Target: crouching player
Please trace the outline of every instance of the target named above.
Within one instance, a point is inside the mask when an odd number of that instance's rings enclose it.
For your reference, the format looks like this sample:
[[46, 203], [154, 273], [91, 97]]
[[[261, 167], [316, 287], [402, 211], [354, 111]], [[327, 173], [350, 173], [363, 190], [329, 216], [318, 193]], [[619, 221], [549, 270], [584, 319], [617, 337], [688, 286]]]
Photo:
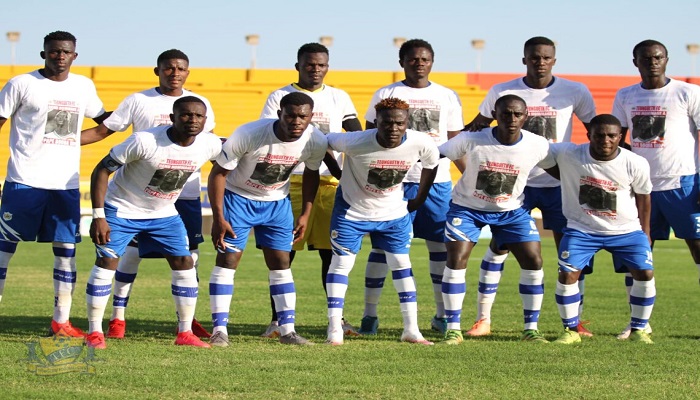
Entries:
[[556, 162], [561, 180], [563, 212], [568, 222], [559, 249], [559, 273], [556, 291], [556, 301], [565, 331], [554, 343], [573, 344], [581, 341], [577, 328], [579, 321], [578, 309], [580, 296], [577, 282], [582, 269], [598, 250], [604, 249], [612, 253], [614, 259], [629, 267], [633, 280], [630, 297], [631, 313], [631, 329], [630, 340], [651, 344], [652, 340], [644, 330], [652, 312], [656, 294], [649, 234], [650, 224], [650, 195], [652, 188], [649, 165], [644, 158], [619, 147], [621, 136], [621, 125], [618, 119], [612, 115], [604, 114], [591, 119], [588, 135], [590, 143], [579, 145], [564, 143], [552, 145], [546, 164], [547, 169]]
[[[102, 349], [106, 348], [102, 322], [119, 259], [131, 239], [137, 234], [145, 251], [163, 253], [172, 270], [172, 292], [179, 318], [178, 334], [175, 344], [202, 347], [210, 347], [191, 332], [198, 292], [196, 274], [190, 252], [185, 227], [174, 205], [188, 178], [206, 162], [215, 159], [221, 151], [221, 140], [212, 133], [200, 134], [205, 126], [207, 109], [204, 102], [199, 97], [187, 96], [174, 101], [171, 117], [172, 125], [161, 126], [142, 132], [136, 132], [125, 141], [111, 149], [110, 153], [94, 169], [91, 179], [91, 197], [93, 209], [93, 221], [90, 228], [90, 235], [96, 246], [97, 258], [87, 283], [87, 309], [89, 332], [86, 340], [89, 346]], [[114, 178], [108, 184], [109, 176], [116, 171]]]

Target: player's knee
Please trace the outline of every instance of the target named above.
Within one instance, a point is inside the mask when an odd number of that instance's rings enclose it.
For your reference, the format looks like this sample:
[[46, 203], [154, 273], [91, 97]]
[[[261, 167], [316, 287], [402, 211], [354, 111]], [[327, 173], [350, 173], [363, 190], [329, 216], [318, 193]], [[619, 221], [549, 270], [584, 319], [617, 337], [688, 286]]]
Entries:
[[654, 277], [653, 270], [638, 270], [630, 269], [630, 275], [631, 273], [633, 279], [637, 281], [649, 281], [653, 279]]
[[387, 260], [387, 264], [391, 270], [399, 270], [411, 268], [411, 264], [409, 254], [402, 254], [388, 253], [387, 251], [386, 256]]

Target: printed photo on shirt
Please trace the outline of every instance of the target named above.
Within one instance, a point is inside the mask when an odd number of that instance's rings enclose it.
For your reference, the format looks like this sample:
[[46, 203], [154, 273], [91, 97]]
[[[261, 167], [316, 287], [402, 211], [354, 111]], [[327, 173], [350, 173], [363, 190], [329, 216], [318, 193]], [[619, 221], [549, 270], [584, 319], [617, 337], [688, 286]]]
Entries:
[[45, 135], [50, 137], [67, 139], [76, 136], [78, 128], [78, 113], [74, 113], [69, 110], [61, 109], [52, 109], [47, 114], [47, 120], [45, 130]]
[[250, 178], [250, 180], [256, 181], [265, 186], [271, 186], [284, 181], [288, 180], [291, 173], [297, 164], [276, 164], [265, 162], [256, 163], [256, 166]]
[[506, 172], [496, 171], [484, 169], [478, 172], [477, 176], [476, 189], [481, 191], [486, 195], [493, 198], [505, 197], [509, 197], [512, 195], [517, 178], [517, 174], [510, 174]]
[[149, 193], [157, 192], [158, 193], [166, 194], [181, 190], [184, 186], [192, 172], [188, 171], [172, 169], [159, 169], [154, 174], [149, 183], [147, 188]]
[[633, 140], [645, 142], [652, 141], [658, 139], [663, 139], [665, 132], [665, 115], [655, 115], [646, 114], [642, 115], [634, 115], [632, 118], [632, 136]]
[[530, 115], [524, 124], [523, 129], [530, 132], [543, 137], [550, 141], [556, 141], [556, 116], [552, 117], [540, 116], [536, 115], [534, 116]]
[[579, 204], [586, 205], [592, 210], [601, 211], [607, 210], [616, 213], [616, 192], [605, 191], [603, 188], [591, 185], [581, 185], [579, 192]]
[[402, 183], [407, 171], [405, 170], [382, 168], [373, 168], [368, 171], [368, 177], [367, 179], [369, 184], [374, 186], [378, 189], [383, 190], [389, 189]]
[[430, 133], [437, 134], [439, 131], [439, 120], [440, 114], [439, 110], [434, 110], [423, 108], [411, 108], [409, 111], [409, 118], [408, 129], [410, 129], [426, 133]]

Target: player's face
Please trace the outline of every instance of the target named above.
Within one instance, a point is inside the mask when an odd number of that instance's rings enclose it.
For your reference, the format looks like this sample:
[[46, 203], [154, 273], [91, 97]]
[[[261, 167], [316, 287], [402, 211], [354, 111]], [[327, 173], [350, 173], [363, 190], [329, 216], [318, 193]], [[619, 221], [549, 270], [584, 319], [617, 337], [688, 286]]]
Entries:
[[161, 88], [168, 92], [175, 91], [180, 91], [184, 85], [189, 74], [188, 63], [186, 60], [180, 59], [170, 59], [161, 61], [159, 65], [154, 70], [155, 74], [159, 77], [159, 84]]
[[510, 135], [515, 135], [520, 133], [520, 131], [527, 119], [527, 109], [525, 104], [521, 101], [513, 99], [499, 104], [494, 113], [494, 118], [498, 123], [497, 128], [500, 133], [506, 133]]
[[535, 45], [527, 48], [522, 61], [525, 66], [526, 64], [527, 71], [527, 75], [539, 78], [548, 77], [552, 75], [552, 69], [556, 62], [555, 53], [555, 49], [553, 46], [545, 45]]
[[406, 132], [409, 118], [408, 115], [408, 110], [394, 109], [386, 109], [378, 112], [376, 121], [376, 125], [378, 130], [377, 135], [378, 140], [381, 145], [386, 148], [391, 148], [399, 146]]
[[207, 119], [206, 114], [206, 108], [203, 104], [195, 102], [188, 102], [184, 103], [180, 103], [174, 110], [174, 112], [171, 117], [175, 131], [186, 136], [195, 136], [202, 132]]
[[651, 46], [639, 48], [633, 62], [637, 68], [642, 78], [664, 77], [666, 70], [668, 60], [666, 52], [662, 46], [658, 45], [653, 45]]
[[433, 63], [433, 57], [430, 51], [425, 48], [420, 47], [411, 49], [405, 54], [403, 59], [399, 61], [404, 71], [406, 79], [410, 81], [415, 81], [421, 79], [427, 79], [431, 71]]
[[45, 61], [45, 69], [54, 74], [59, 74], [65, 72], [69, 72], [73, 61], [77, 58], [78, 55], [75, 51], [75, 44], [71, 41], [50, 41], [44, 45], [44, 50], [40, 54]]
[[329, 58], [327, 53], [305, 53], [300, 58], [296, 66], [299, 73], [299, 82], [303, 88], [314, 88], [321, 85], [329, 69]]
[[311, 105], [307, 104], [299, 105], [287, 105], [278, 112], [279, 118], [279, 132], [282, 136], [280, 139], [284, 141], [294, 141], [300, 138], [311, 122], [311, 119], [313, 114]]
[[590, 143], [590, 154], [594, 159], [602, 161], [608, 161], [614, 159], [618, 153], [618, 148], [621, 137], [621, 128], [615, 125], [608, 125], [604, 124], [591, 126], [588, 136]]

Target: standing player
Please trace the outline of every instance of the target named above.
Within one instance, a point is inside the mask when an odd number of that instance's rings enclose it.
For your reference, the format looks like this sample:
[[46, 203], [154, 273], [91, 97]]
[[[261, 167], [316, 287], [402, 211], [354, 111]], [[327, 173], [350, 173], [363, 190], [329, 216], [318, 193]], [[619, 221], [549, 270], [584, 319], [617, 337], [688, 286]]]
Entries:
[[[3, 292], [8, 265], [20, 241], [52, 242], [54, 256], [53, 277], [55, 300], [50, 333], [79, 337], [83, 337], [85, 333], [71, 325], [69, 318], [76, 278], [75, 243], [82, 241], [79, 231], [80, 211], [79, 203], [80, 129], [84, 117], [92, 118], [99, 124], [106, 116], [93, 82], [86, 77], [70, 73], [71, 64], [77, 58], [75, 37], [68, 32], [56, 31], [45, 36], [40, 57], [45, 60], [44, 68], [12, 78], [0, 92], [0, 128], [11, 117], [9, 146], [10, 154], [0, 210], [2, 221], [0, 225], [0, 299]], [[60, 128], [67, 123], [68, 129]]]
[[[547, 342], [537, 328], [544, 290], [540, 238], [534, 221], [523, 205], [525, 184], [530, 171], [546, 157], [549, 144], [545, 138], [521, 129], [528, 117], [525, 101], [519, 97], [511, 94], [499, 98], [495, 103], [493, 116], [498, 126], [473, 133], [465, 132], [439, 147], [441, 154], [452, 160], [467, 156], [467, 167], [454, 189], [446, 224], [445, 233], [447, 252], [447, 265], [444, 272], [442, 289], [448, 323], [444, 343], [456, 345], [463, 341], [460, 325], [462, 306], [466, 290], [465, 278], [467, 261], [484, 225], [490, 225], [496, 249], [506, 249], [513, 252], [521, 267], [519, 288], [522, 301], [525, 325], [521, 339], [525, 341]], [[493, 188], [495, 181], [501, 186], [497, 191]]]
[[[277, 118], [277, 113], [280, 109], [280, 99], [288, 93], [297, 92], [305, 93], [313, 99], [314, 103], [313, 117], [311, 123], [323, 133], [347, 131], [360, 131], [362, 128], [352, 101], [346, 92], [323, 83], [329, 67], [329, 53], [326, 47], [317, 43], [306, 43], [298, 49], [295, 67], [298, 72], [298, 82], [286, 86], [271, 93], [268, 98], [261, 114], [261, 118]], [[294, 244], [290, 257], [290, 262], [294, 261], [295, 251], [304, 249], [304, 243], [308, 244], [309, 250], [317, 250], [321, 260], [321, 274], [324, 291], [326, 291], [326, 278], [331, 261], [332, 253], [329, 235], [330, 227], [330, 220], [340, 172], [335, 165], [342, 165], [342, 159], [339, 153], [335, 154], [329, 153], [324, 160], [324, 164], [320, 170], [320, 183], [305, 236]], [[293, 170], [290, 181], [290, 194], [293, 213], [295, 218], [301, 214], [302, 206], [301, 194], [304, 165], [302, 163]], [[271, 297], [272, 321], [262, 336], [275, 338], [279, 335], [274, 302]], [[357, 335], [356, 330], [348, 323], [343, 320], [344, 332], [349, 335]]]
[[[367, 129], [375, 127], [376, 112], [374, 107], [381, 99], [392, 97], [402, 99], [409, 104], [409, 115], [408, 128], [425, 133], [438, 145], [459, 133], [463, 126], [461, 103], [456, 92], [429, 80], [429, 76], [433, 65], [434, 53], [432, 46], [424, 40], [413, 39], [404, 43], [399, 50], [399, 63], [404, 70], [405, 80], [380, 89], [374, 94], [365, 117]], [[440, 160], [440, 167], [427, 199], [423, 205], [411, 214], [415, 237], [424, 239], [429, 252], [429, 269], [433, 287], [436, 314], [431, 322], [431, 327], [444, 334], [446, 324], [441, 292], [442, 272], [445, 266], [446, 252], [443, 240], [446, 213], [449, 207], [449, 200], [452, 188], [449, 160]], [[376, 334], [378, 326], [377, 309], [385, 278], [388, 272], [386, 257], [380, 249], [374, 247], [367, 262], [365, 288], [365, 307], [360, 333], [369, 334]], [[409, 198], [416, 196], [421, 175], [421, 166], [419, 162], [406, 174], [404, 184], [405, 195]], [[462, 170], [461, 161], [455, 160], [456, 165]]]
[[[187, 96], [174, 101], [171, 119], [173, 125], [160, 126], [144, 132], [136, 132], [125, 141], [111, 149], [110, 153], [94, 169], [91, 180], [91, 197], [93, 208], [93, 220], [90, 230], [92, 239], [96, 246], [97, 258], [86, 287], [89, 329], [87, 344], [95, 348], [106, 348], [102, 322], [118, 263], [130, 240], [136, 235], [140, 235], [140, 244], [143, 250], [164, 255], [172, 270], [172, 292], [179, 318], [177, 338], [175, 344], [202, 347], [211, 347], [193, 334], [191, 328], [198, 292], [196, 273], [188, 245], [186, 229], [174, 205], [189, 176], [197, 171], [206, 161], [215, 159], [221, 151], [221, 140], [210, 132], [200, 135], [206, 123], [206, 105], [199, 97]], [[168, 180], [169, 175], [178, 177], [175, 182]], [[114, 178], [109, 182], [109, 176], [116, 171]]]
[[[210, 344], [225, 347], [229, 345], [227, 327], [230, 307], [234, 286], [234, 276], [247, 242], [250, 229], [254, 228], [257, 245], [262, 249], [269, 272], [270, 292], [274, 300], [279, 326], [279, 343], [302, 345], [313, 344], [296, 333], [294, 328], [296, 295], [290, 264], [290, 253], [293, 242], [301, 239], [306, 231], [319, 181], [319, 169], [327, 148], [325, 135], [310, 124], [313, 113], [314, 102], [307, 94], [292, 91], [281, 99], [277, 119], [264, 119], [241, 126], [228, 139], [210, 174], [208, 189], [213, 214], [212, 239], [218, 252], [215, 266], [211, 273], [210, 284], [211, 311], [214, 328]], [[292, 169], [304, 162], [302, 197], [302, 211], [295, 223], [289, 199], [289, 182]]]
[[[528, 119], [523, 128], [546, 138], [551, 142], [571, 142], [573, 119], [574, 114], [586, 125], [596, 114], [593, 98], [586, 86], [580, 83], [553, 76], [552, 69], [556, 62], [556, 50], [554, 42], [544, 37], [533, 37], [525, 42], [522, 62], [526, 67], [526, 76], [495, 85], [489, 91], [479, 108], [479, 113], [464, 129], [477, 131], [489, 126], [493, 120], [492, 114], [496, 100], [505, 94], [514, 94], [524, 99], [528, 109]], [[551, 229], [557, 249], [566, 223], [562, 210], [561, 194], [559, 182], [536, 166], [529, 176], [525, 192], [524, 207], [529, 210], [537, 208], [542, 212], [544, 229]], [[492, 240], [481, 263], [477, 299], [477, 316], [475, 324], [465, 334], [471, 336], [482, 336], [491, 334], [491, 311], [508, 252], [497, 250]], [[584, 275], [590, 271], [584, 268], [584, 273], [580, 274], [579, 286], [581, 295], [580, 313], [583, 305]], [[578, 332], [586, 336], [593, 336], [582, 324], [577, 327]]]
[[551, 146], [550, 155], [547, 159], [548, 167], [557, 165], [562, 184], [563, 210], [568, 222], [560, 245], [559, 258], [559, 274], [556, 291], [556, 300], [565, 331], [554, 343], [567, 344], [579, 343], [581, 339], [577, 331], [579, 294], [577, 280], [584, 267], [597, 251], [604, 249], [612, 253], [614, 257], [630, 267], [630, 271], [634, 279], [630, 298], [631, 312], [631, 339], [649, 344], [653, 343], [644, 329], [652, 311], [656, 293], [649, 233], [650, 197], [652, 186], [649, 176], [649, 165], [644, 158], [618, 147], [621, 137], [620, 121], [611, 114], [598, 115], [591, 120], [588, 134], [589, 144], [577, 145], [566, 143]]
[[[207, 118], [204, 132], [211, 132], [215, 125], [214, 114], [208, 100], [183, 88], [189, 73], [189, 60], [186, 54], [179, 50], [172, 49], [159, 54], [154, 72], [159, 78], [159, 86], [132, 94], [122, 101], [113, 113], [97, 127], [82, 131], [82, 144], [88, 144], [101, 139], [117, 131], [122, 132], [132, 125], [134, 132], [140, 132], [161, 125], [171, 125], [170, 114], [177, 99], [187, 96], [194, 96], [203, 100], [207, 111]], [[136, 237], [129, 244], [119, 262], [115, 278], [113, 305], [113, 311], [109, 324], [107, 338], [124, 338], [126, 325], [125, 312], [141, 260]], [[198, 267], [199, 254], [198, 245], [203, 242], [202, 227], [200, 171], [198, 170], [190, 175], [176, 202], [175, 206], [187, 229], [189, 245], [195, 268]], [[200, 337], [209, 337], [208, 332], [194, 319], [193, 324], [193, 332]], [[145, 257], [160, 257], [160, 254], [144, 254]]]
[[[633, 152], [645, 158], [650, 164], [652, 185], [650, 218], [652, 247], [655, 240], [668, 240], [671, 227], [676, 236], [685, 240], [695, 264], [700, 272], [700, 216], [698, 167], [698, 128], [700, 124], [700, 87], [669, 78], [665, 75], [668, 58], [667, 48], [656, 40], [644, 40], [633, 48], [633, 62], [640, 74], [642, 82], [619, 90], [614, 101], [612, 114], [622, 122], [622, 143], [627, 132], [631, 128], [630, 144]], [[632, 287], [632, 276], [628, 274], [625, 280], [628, 294]], [[617, 338], [625, 339], [631, 334], [628, 325]]]
[[[328, 136], [329, 147], [346, 155], [343, 174], [337, 194], [331, 222], [331, 240], [333, 244], [333, 257], [327, 278], [329, 326], [327, 343], [334, 345], [343, 345], [342, 316], [349, 275], [365, 234], [369, 234], [375, 247], [384, 252], [388, 264], [392, 271], [393, 282], [398, 293], [404, 326], [401, 341], [429, 345], [434, 343], [426, 341], [418, 329], [416, 291], [409, 255], [412, 232], [410, 212], [418, 208], [425, 200], [435, 176], [439, 155], [433, 140], [422, 133], [407, 129], [409, 124], [409, 103], [395, 98], [386, 98], [375, 104], [377, 129], [343, 134], [334, 133]], [[404, 177], [419, 159], [423, 164], [420, 182], [415, 196], [407, 202], [402, 185]]]

